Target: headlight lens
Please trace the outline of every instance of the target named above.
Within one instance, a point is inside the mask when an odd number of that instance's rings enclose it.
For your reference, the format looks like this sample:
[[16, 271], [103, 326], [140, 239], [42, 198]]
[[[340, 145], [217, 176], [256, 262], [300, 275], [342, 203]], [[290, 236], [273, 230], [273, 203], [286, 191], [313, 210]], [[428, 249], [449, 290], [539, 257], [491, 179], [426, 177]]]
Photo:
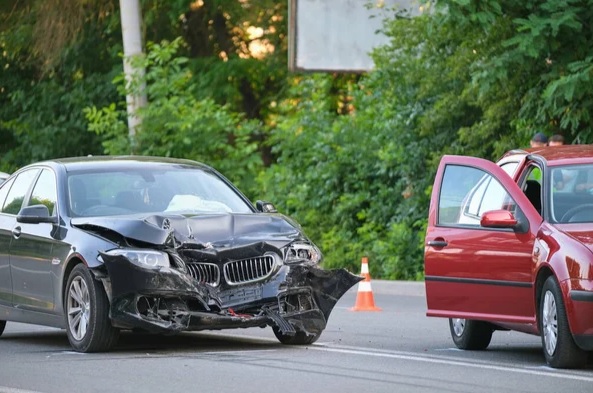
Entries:
[[106, 252], [107, 255], [116, 256], [123, 256], [136, 265], [144, 268], [148, 268], [169, 267], [170, 265], [168, 255], [163, 252], [151, 250], [133, 249], [115, 249]]
[[305, 243], [292, 243], [291, 245], [287, 246], [285, 250], [285, 254], [284, 263], [289, 264], [308, 262], [319, 263], [321, 259], [321, 253], [317, 247], [311, 244]]

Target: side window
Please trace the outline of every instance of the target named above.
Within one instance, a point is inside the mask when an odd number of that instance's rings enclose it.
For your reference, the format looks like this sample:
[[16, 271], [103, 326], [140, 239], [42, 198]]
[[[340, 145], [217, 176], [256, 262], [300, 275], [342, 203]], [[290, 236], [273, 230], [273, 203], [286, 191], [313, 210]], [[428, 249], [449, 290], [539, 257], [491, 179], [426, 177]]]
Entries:
[[483, 172], [474, 168], [456, 165], [447, 165], [444, 172], [439, 195], [438, 208], [438, 224], [443, 225], [458, 224], [462, 209], [466, 204], [468, 194], [475, 189], [477, 190], [482, 186], [484, 182], [479, 180], [483, 177]]
[[473, 192], [472, 192], [465, 209], [464, 213], [478, 217], [480, 210], [485, 191], [488, 187], [491, 180], [489, 176], [484, 176], [478, 185], [475, 187]]
[[31, 197], [27, 204], [28, 206], [42, 204], [48, 207], [51, 216], [56, 214], [55, 207], [57, 199], [56, 182], [54, 173], [48, 169], [44, 169], [38, 179], [32, 192]]
[[541, 203], [542, 195], [542, 172], [540, 168], [536, 166], [530, 166], [527, 170], [527, 176], [525, 182], [522, 189], [524, 193], [535, 208], [541, 216], [542, 202]]
[[487, 211], [504, 209], [514, 211], [514, 202], [500, 183], [494, 178], [490, 177], [490, 181], [482, 199], [482, 202], [478, 214], [480, 217]]
[[438, 225], [466, 225], [479, 226], [481, 216], [487, 211], [504, 209], [515, 212], [516, 206], [514, 201], [498, 181], [488, 173], [476, 168], [453, 165], [449, 165], [445, 168], [439, 200], [439, 210]]
[[31, 169], [19, 174], [13, 184], [8, 194], [1, 212], [16, 215], [20, 210], [26, 195], [33, 181], [39, 172], [39, 169]]
[[540, 168], [534, 165], [530, 165], [527, 169], [527, 180], [531, 180], [536, 182], [540, 184], [541, 186], [542, 182], [542, 172]]
[[0, 188], [0, 211], [2, 211], [2, 206], [3, 206], [9, 191], [14, 181], [14, 178], [9, 181], [5, 183], [4, 182]]

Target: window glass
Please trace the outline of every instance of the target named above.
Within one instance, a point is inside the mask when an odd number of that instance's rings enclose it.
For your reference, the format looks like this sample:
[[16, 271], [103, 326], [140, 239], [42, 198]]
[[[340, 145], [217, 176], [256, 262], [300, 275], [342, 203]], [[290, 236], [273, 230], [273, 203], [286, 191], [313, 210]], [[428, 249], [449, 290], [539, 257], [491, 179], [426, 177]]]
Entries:
[[575, 165], [555, 167], [550, 168], [550, 177], [552, 181], [552, 186], [548, 190], [550, 198], [550, 220], [553, 222], [566, 223], [589, 223], [593, 222], [593, 209], [590, 208], [593, 203], [593, 165], [589, 164], [582, 164], [580, 165]]
[[488, 211], [504, 209], [515, 212], [516, 208], [515, 203], [503, 186], [493, 177], [480, 169], [455, 165], [448, 165], [445, 170], [439, 200], [439, 211], [438, 224], [443, 225], [466, 225], [479, 226], [482, 214]]
[[214, 173], [199, 168], [172, 166], [139, 168], [124, 170], [80, 171], [70, 172], [68, 180], [70, 210], [74, 216], [95, 216], [122, 215], [140, 213], [167, 213], [190, 214], [225, 213], [251, 213], [252, 209], [235, 190]]
[[491, 178], [482, 200], [478, 214], [480, 216], [487, 211], [504, 209], [505, 207], [510, 210], [506, 205], [511, 201], [510, 197], [506, 191], [499, 182], [495, 178]]
[[468, 194], [483, 176], [483, 172], [474, 168], [455, 165], [447, 165], [445, 169], [442, 181], [438, 204], [438, 224], [446, 225], [458, 223], [461, 210]]
[[33, 190], [27, 206], [42, 204], [48, 207], [50, 215], [55, 215], [55, 207], [57, 199], [56, 184], [55, 174], [49, 169], [44, 169], [39, 177]]
[[14, 178], [9, 181], [5, 183], [2, 184], [0, 188], [0, 211], [6, 199], [8, 193], [14, 180]]
[[31, 184], [39, 172], [39, 169], [31, 169], [19, 174], [9, 192], [1, 212], [16, 215], [20, 210], [27, 192], [30, 188]]
[[480, 206], [485, 192], [488, 186], [490, 181], [490, 177], [485, 176], [473, 192], [465, 211], [465, 213], [470, 215], [479, 216]]
[[530, 166], [528, 169], [529, 173], [526, 180], [530, 180], [538, 182], [540, 185], [542, 182], [542, 172], [540, 168], [536, 166]]

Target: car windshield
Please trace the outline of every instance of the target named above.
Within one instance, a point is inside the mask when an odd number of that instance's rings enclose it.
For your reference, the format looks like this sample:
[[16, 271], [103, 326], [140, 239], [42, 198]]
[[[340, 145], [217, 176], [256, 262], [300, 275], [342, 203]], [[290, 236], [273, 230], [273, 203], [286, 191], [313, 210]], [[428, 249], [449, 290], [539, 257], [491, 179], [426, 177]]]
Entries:
[[562, 166], [551, 168], [550, 175], [552, 186], [550, 191], [551, 221], [559, 223], [593, 223], [593, 164], [584, 164], [580, 165]]
[[232, 188], [216, 174], [199, 168], [173, 165], [156, 167], [111, 170], [103, 168], [99, 171], [75, 171], [69, 173], [68, 180], [69, 209], [73, 217], [121, 215], [140, 213], [163, 213], [186, 214], [217, 213], [248, 213], [253, 211], [250, 205]]

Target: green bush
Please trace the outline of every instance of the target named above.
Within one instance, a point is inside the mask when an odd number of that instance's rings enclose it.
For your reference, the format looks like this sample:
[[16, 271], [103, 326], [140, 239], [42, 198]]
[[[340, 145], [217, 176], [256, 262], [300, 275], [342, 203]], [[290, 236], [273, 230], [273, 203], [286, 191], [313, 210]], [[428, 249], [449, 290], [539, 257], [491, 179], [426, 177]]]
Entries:
[[[131, 154], [184, 158], [205, 162], [221, 171], [250, 196], [256, 197], [256, 178], [263, 165], [257, 151], [257, 145], [250, 137], [261, 125], [255, 120], [250, 121], [209, 99], [198, 100], [195, 94], [192, 74], [187, 69], [187, 58], [176, 55], [183, 41], [179, 39], [172, 42], [149, 43], [146, 57], [137, 59], [138, 65], [144, 67], [147, 71], [142, 79], [133, 81], [128, 88], [135, 94], [142, 84], [146, 85], [147, 105], [138, 110], [138, 114], [143, 120], [134, 137], [129, 135], [125, 102], [101, 108], [91, 107], [84, 109], [89, 123], [88, 129], [102, 136], [104, 149], [107, 154]], [[123, 75], [116, 78], [122, 97], [125, 92]]]

